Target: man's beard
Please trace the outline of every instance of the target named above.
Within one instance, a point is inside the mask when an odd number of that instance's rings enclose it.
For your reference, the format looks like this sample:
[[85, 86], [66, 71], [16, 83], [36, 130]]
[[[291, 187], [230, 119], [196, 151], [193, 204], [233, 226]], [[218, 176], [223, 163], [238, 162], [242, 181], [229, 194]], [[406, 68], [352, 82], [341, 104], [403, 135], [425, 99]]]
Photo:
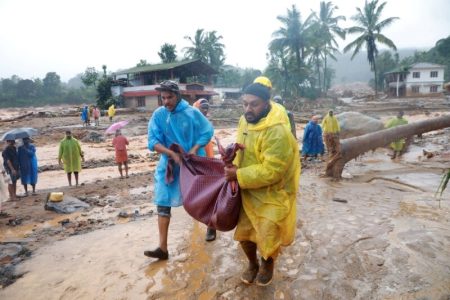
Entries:
[[259, 122], [262, 118], [266, 117], [270, 111], [271, 107], [270, 105], [267, 105], [267, 108], [262, 111], [259, 115], [256, 115], [250, 112], [244, 114], [244, 116], [247, 122], [251, 124], [255, 124]]

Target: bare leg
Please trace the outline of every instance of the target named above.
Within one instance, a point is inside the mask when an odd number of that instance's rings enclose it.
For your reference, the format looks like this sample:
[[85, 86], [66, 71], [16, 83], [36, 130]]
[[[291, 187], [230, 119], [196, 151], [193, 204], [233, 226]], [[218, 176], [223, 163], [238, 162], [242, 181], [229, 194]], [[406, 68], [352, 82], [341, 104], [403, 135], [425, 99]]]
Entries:
[[254, 243], [250, 241], [241, 241], [240, 244], [243, 250], [246, 255], [249, 262], [249, 264], [247, 268], [244, 272], [241, 277], [241, 281], [242, 281], [247, 284], [251, 284], [255, 279], [258, 273], [259, 267], [256, 250], [257, 252], [257, 245]]
[[72, 186], [72, 180], [71, 182], [72, 175], [71, 177], [71, 172], [68, 172], [67, 175], [68, 180], [69, 184], [69, 186]]
[[120, 175], [121, 179], [123, 179], [122, 164], [123, 163], [118, 163], [118, 168]]
[[76, 184], [77, 187], [79, 184], [78, 177], [79, 179], [78, 174], [78, 172], [74, 172], [74, 173]]
[[128, 165], [127, 161], [124, 162], [125, 170], [126, 178], [130, 177], [128, 175]]
[[25, 196], [28, 196], [28, 185], [26, 184], [22, 185], [24, 186], [25, 194]]
[[36, 185], [34, 184], [32, 184], [32, 193], [35, 194], [36, 194], [35, 189]]
[[168, 250], [167, 242], [168, 238], [168, 230], [170, 222], [170, 217], [162, 216], [158, 216], [158, 224], [159, 234], [160, 246], [159, 246], [163, 251], [167, 252]]
[[11, 201], [15, 201], [17, 199], [14, 186], [13, 184], [8, 184], [8, 190]]

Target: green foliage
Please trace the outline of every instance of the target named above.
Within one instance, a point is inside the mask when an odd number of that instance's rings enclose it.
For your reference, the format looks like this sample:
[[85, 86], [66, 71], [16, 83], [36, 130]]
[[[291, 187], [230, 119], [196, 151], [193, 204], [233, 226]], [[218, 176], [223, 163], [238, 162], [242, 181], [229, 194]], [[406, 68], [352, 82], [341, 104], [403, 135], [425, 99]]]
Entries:
[[[397, 67], [399, 63], [399, 58], [397, 53], [393, 54], [389, 51], [383, 51], [381, 54], [376, 57], [375, 62], [377, 70], [378, 70], [377, 77], [378, 87], [377, 85], [378, 90], [384, 90], [384, 74], [387, 72], [391, 71]], [[371, 85], [374, 89], [375, 87], [375, 82], [373, 79], [373, 85]]]
[[347, 29], [348, 34], [360, 34], [355, 40], [350, 43], [344, 48], [344, 52], [353, 51], [352, 60], [364, 45], [367, 51], [367, 58], [372, 71], [374, 72], [375, 84], [375, 90], [377, 91], [378, 82], [377, 77], [376, 59], [378, 52], [377, 43], [383, 44], [393, 50], [397, 50], [394, 42], [382, 34], [382, 30], [392, 24], [399, 17], [392, 17], [382, 20], [381, 19], [381, 15], [386, 4], [386, 1], [378, 5], [378, 0], [373, 0], [369, 2], [366, 1], [363, 9], [357, 8], [357, 14], [350, 18], [359, 26], [354, 26]]
[[85, 71], [81, 76], [81, 79], [84, 85], [88, 87], [91, 86], [95, 86], [97, 81], [99, 77], [99, 73], [97, 71], [94, 67], [87, 67]]
[[136, 65], [136, 67], [141, 67], [145, 66], [150, 65], [146, 60], [142, 59], [140, 59], [140, 60]]
[[158, 54], [161, 59], [163, 63], [168, 63], [175, 62], [177, 57], [176, 52], [176, 45], [172, 44], [165, 43], [161, 46], [160, 51]]
[[49, 72], [43, 80], [39, 79], [22, 79], [16, 76], [0, 80], [0, 107], [12, 107], [35, 106], [49, 105], [66, 103], [73, 104], [90, 103], [94, 97], [94, 93], [93, 89], [79, 88], [71, 88], [62, 84], [58, 75], [53, 72]]
[[224, 38], [220, 35], [217, 35], [217, 31], [212, 31], [208, 32], [203, 29], [198, 29], [195, 33], [194, 37], [186, 36], [185, 37], [192, 45], [183, 49], [185, 53], [185, 57], [189, 59], [199, 59], [211, 65], [215, 70], [220, 70], [224, 63], [225, 59], [224, 50], [225, 46], [220, 41]]
[[97, 89], [97, 105], [102, 109], [107, 109], [111, 103], [112, 95], [111, 89], [112, 83], [112, 78], [107, 76], [105, 76], [98, 81], [96, 91]]

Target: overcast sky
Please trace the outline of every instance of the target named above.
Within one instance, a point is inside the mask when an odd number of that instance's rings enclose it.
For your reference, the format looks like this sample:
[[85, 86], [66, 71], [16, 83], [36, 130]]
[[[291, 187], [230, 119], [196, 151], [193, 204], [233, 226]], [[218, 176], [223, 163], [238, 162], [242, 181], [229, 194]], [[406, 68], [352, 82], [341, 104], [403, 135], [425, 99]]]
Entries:
[[[193, 36], [197, 28], [203, 28], [208, 31], [215, 30], [223, 37], [227, 64], [263, 69], [266, 65], [267, 46], [272, 37], [272, 33], [281, 26], [276, 16], [286, 14], [286, 9], [295, 3], [304, 20], [312, 10], [319, 11], [320, 0], [291, 1], [287, 0], [228, 0], [224, 1], [204, 0], [164, 0], [158, 1], [142, 0], [28, 0], [0, 0], [0, 78], [6, 78], [15, 74], [23, 78], [43, 78], [48, 71], [57, 72], [65, 82], [90, 66], [100, 70], [102, 65], [106, 64], [109, 71], [134, 67], [142, 58], [153, 64], [161, 62], [157, 53], [164, 42], [177, 45], [178, 56], [182, 56], [182, 48], [189, 45], [184, 36]], [[450, 35], [449, 0], [388, 0], [382, 18], [397, 16], [401, 18], [383, 33], [393, 40], [398, 48], [424, 47], [431, 48], [437, 40]], [[364, 6], [364, 0], [336, 0], [332, 2], [339, 7], [337, 13], [348, 18], [340, 25], [347, 27], [353, 25], [349, 17], [356, 13], [356, 7]], [[349, 36], [342, 46], [353, 40], [355, 36]]]

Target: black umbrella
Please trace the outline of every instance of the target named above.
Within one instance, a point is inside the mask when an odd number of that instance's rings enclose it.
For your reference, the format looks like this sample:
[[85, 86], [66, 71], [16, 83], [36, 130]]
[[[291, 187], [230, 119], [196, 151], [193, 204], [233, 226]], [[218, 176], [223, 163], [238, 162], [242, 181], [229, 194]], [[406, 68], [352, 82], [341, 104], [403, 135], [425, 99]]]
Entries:
[[36, 129], [32, 128], [19, 128], [8, 131], [4, 134], [1, 139], [2, 141], [13, 140], [19, 139], [28, 138], [32, 136], [37, 134], [38, 132]]

